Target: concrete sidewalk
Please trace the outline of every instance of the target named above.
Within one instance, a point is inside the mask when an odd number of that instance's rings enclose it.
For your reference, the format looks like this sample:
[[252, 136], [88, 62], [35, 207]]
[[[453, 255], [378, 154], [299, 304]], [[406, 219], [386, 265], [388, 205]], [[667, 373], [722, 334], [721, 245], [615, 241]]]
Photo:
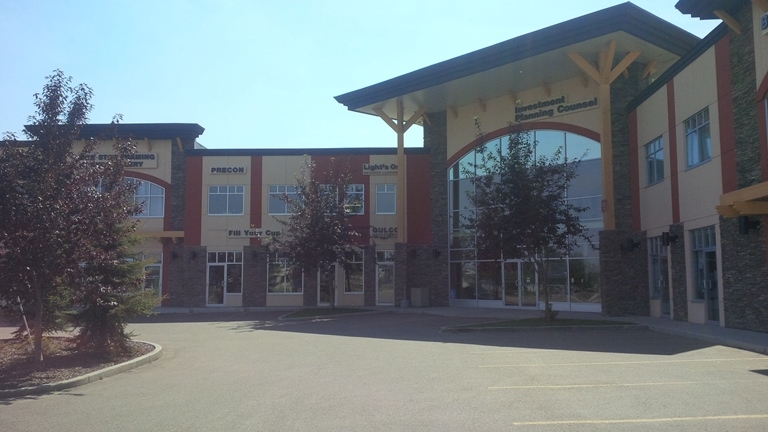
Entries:
[[[697, 324], [672, 320], [667, 318], [659, 318], [639, 316], [607, 317], [597, 313], [590, 313], [561, 311], [557, 317], [561, 318], [609, 320], [630, 322], [647, 326], [650, 330], [673, 335], [692, 338], [712, 343], [751, 351], [768, 355], [768, 333], [757, 332], [727, 328], [712, 324]], [[534, 310], [450, 307], [430, 307], [426, 308], [389, 308], [397, 313], [420, 314], [431, 314], [444, 316], [473, 317], [480, 319], [516, 319], [535, 318], [540, 316], [540, 311]]]

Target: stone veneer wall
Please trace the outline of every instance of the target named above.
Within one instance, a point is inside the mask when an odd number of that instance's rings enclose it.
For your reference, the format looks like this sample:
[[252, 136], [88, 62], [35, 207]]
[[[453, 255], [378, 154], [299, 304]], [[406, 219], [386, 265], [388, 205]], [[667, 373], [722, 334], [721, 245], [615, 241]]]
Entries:
[[[768, 270], [766, 266], [766, 218], [760, 218], [762, 225], [760, 229], [744, 235], [738, 232], [738, 219], [727, 219], [720, 217], [720, 251], [722, 255], [722, 264], [724, 323], [726, 327], [757, 331], [768, 332]], [[743, 6], [732, 14], [742, 28], [741, 35], [729, 30], [729, 47], [735, 139], [737, 187], [742, 188], [758, 183], [762, 180], [760, 161], [760, 142], [758, 134], [758, 112], [755, 99], [756, 74], [752, 19], [752, 5], [748, 2], [743, 2]]]
[[268, 284], [267, 268], [268, 258], [268, 251], [266, 247], [262, 246], [245, 246], [243, 252], [243, 282], [242, 307], [265, 307]]
[[688, 299], [686, 258], [684, 225], [681, 223], [670, 225], [669, 232], [671, 238], [677, 237], [676, 241], [671, 241], [668, 250], [668, 254], [670, 262], [671, 276], [670, 282], [672, 310], [672, 319], [680, 321], [688, 321]]
[[363, 254], [363, 269], [364, 299], [364, 306], [376, 306], [376, 281], [377, 277], [376, 264], [376, 245], [367, 245], [361, 247]]
[[169, 259], [173, 260], [170, 269], [170, 288], [166, 305], [172, 307], [205, 307], [206, 303], [207, 251], [205, 246], [186, 246], [179, 244], [172, 244]]
[[723, 269], [723, 295], [725, 326], [735, 328], [757, 331], [768, 332], [768, 271], [765, 260], [766, 255], [765, 224], [758, 230], [751, 230], [747, 235], [739, 234], [738, 219], [727, 219], [720, 217], [720, 224], [721, 245]]
[[434, 262], [433, 259], [432, 250], [429, 245], [408, 245], [407, 251], [408, 253], [406, 273], [406, 286], [409, 292], [408, 295], [411, 298], [410, 290], [414, 288], [426, 288], [430, 290], [430, 306], [431, 304], [431, 294], [432, 290], [431, 286], [433, 282], [433, 275], [431, 271]]
[[[637, 233], [620, 230], [600, 231], [600, 283], [603, 314], [610, 316], [635, 315], [650, 315], [650, 296], [649, 292], [647, 240], [645, 232]], [[628, 246], [628, 238], [634, 243], [639, 243], [639, 247], [631, 250]]]
[[182, 149], [179, 149], [177, 138], [171, 138], [171, 189], [170, 230], [180, 231], [184, 231], [185, 194], [186, 178], [186, 162], [183, 150], [194, 149], [195, 141], [196, 137], [181, 137]]
[[425, 269], [430, 273], [430, 281], [429, 285], [430, 291], [430, 306], [449, 306], [449, 244], [448, 221], [448, 208], [447, 159], [447, 117], [444, 111], [429, 114], [430, 124], [425, 124], [423, 134], [424, 145], [430, 152], [431, 190], [430, 200], [431, 216], [431, 242], [432, 250], [436, 251], [439, 256], [433, 258]]
[[[630, 314], [641, 315], [650, 315], [650, 298], [648, 280], [647, 242], [645, 233], [631, 231], [632, 212], [630, 166], [629, 119], [626, 109], [627, 104], [641, 91], [647, 86], [648, 82], [642, 78], [643, 64], [635, 64], [629, 65], [627, 78], [621, 75], [611, 84], [611, 111], [613, 154], [612, 164], [614, 181], [614, 198], [615, 230], [604, 230], [600, 232], [600, 281], [602, 310], [605, 315], [614, 316]], [[640, 248], [632, 251], [626, 250], [625, 245], [628, 238], [641, 243]]]

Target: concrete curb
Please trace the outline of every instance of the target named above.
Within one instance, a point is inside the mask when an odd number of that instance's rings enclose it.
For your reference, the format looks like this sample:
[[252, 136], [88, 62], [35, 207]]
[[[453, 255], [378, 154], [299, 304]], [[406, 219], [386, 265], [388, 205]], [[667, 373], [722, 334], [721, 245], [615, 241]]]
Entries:
[[613, 329], [624, 330], [649, 330], [648, 326], [639, 324], [635, 325], [602, 325], [580, 326], [543, 326], [521, 327], [490, 327], [474, 328], [461, 326], [459, 327], [442, 327], [440, 333], [459, 333], [482, 332], [524, 332], [547, 331], [570, 331], [601, 330]]
[[162, 356], [162, 347], [154, 343], [143, 341], [135, 341], [152, 345], [154, 349], [152, 352], [128, 361], [115, 365], [84, 375], [63, 381], [36, 386], [5, 390], [0, 390], [0, 399], [6, 399], [24, 396], [44, 394], [71, 388], [77, 387], [137, 368], [150, 363], [158, 359]]

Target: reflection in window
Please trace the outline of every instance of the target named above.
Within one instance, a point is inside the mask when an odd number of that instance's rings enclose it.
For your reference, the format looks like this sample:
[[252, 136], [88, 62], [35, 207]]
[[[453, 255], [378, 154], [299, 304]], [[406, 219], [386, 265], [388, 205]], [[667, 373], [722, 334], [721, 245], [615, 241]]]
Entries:
[[[492, 257], [493, 252], [478, 244], [474, 231], [465, 223], [474, 211], [466, 195], [473, 192], [471, 177], [485, 174], [484, 167], [473, 167], [479, 151], [504, 151], [508, 138], [502, 137], [490, 140], [462, 157], [448, 169], [448, 204], [450, 279], [450, 300], [503, 300], [503, 278], [517, 276], [504, 274], [504, 269], [518, 267], [500, 265], [498, 253]], [[600, 144], [594, 140], [568, 132], [549, 130], [531, 131], [530, 138], [536, 142], [536, 155], [550, 157], [560, 148], [564, 159], [582, 159], [576, 177], [571, 183], [565, 197], [570, 203], [587, 209], [579, 218], [588, 229], [594, 245], [598, 247], [598, 232], [603, 229], [601, 155]], [[567, 259], [554, 259], [550, 262], [548, 283], [552, 302], [600, 303], [598, 251], [593, 249], [589, 244], [579, 244]]]

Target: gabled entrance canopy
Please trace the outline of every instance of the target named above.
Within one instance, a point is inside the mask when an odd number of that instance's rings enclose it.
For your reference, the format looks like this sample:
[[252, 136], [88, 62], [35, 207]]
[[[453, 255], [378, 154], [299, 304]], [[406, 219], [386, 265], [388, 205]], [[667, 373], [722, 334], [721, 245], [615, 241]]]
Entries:
[[[428, 122], [430, 112], [448, 111], [457, 117], [457, 107], [476, 103], [485, 112], [485, 101], [506, 96], [516, 103], [518, 92], [540, 87], [548, 97], [551, 93], [551, 84], [578, 77], [584, 86], [597, 84], [601, 123], [601, 155], [602, 161], [605, 229], [615, 229], [613, 184], [610, 85], [633, 63], [643, 64], [643, 77], [653, 77], [667, 69], [699, 41], [697, 37], [629, 3], [624, 3], [540, 30], [358, 90], [334, 98], [352, 111], [381, 116], [395, 131], [398, 138], [398, 190], [405, 192], [403, 137], [404, 131], [421, 117]], [[398, 192], [399, 242], [405, 238], [405, 193]]]
[[337, 101], [353, 111], [375, 115], [374, 108], [379, 108], [392, 118], [397, 118], [395, 99], [402, 98], [406, 118], [426, 106], [427, 113], [442, 111], [452, 106], [461, 106], [510, 94], [582, 75], [582, 70], [568, 59], [567, 52], [576, 52], [589, 61], [596, 61], [598, 55], [612, 40], [616, 40], [616, 53], [619, 61], [627, 52], [640, 51], [640, 55], [635, 61], [646, 65], [653, 64], [647, 71], [660, 73], [693, 47], [699, 38], [630, 3], [625, 3], [549, 27], [376, 84], [334, 97]]

